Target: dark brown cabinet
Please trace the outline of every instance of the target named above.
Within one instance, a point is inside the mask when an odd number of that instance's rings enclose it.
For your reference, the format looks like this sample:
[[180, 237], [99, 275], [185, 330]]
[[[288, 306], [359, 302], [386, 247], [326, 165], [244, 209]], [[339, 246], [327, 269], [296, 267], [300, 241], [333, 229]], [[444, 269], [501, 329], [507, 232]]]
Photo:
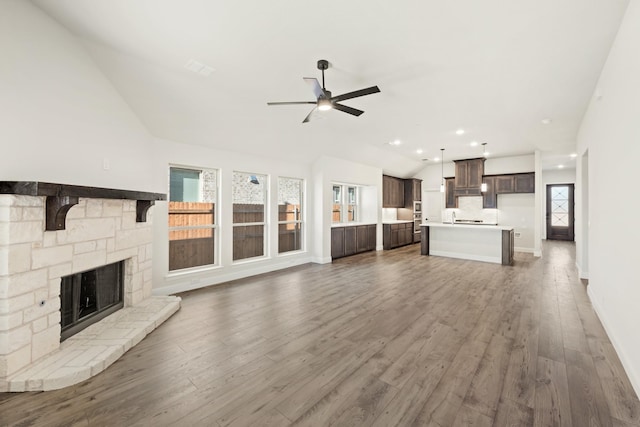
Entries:
[[495, 177], [495, 190], [497, 194], [505, 194], [514, 192], [514, 175], [499, 175]]
[[535, 193], [535, 173], [525, 173], [523, 174], [518, 174], [514, 175], [514, 193]]
[[339, 258], [345, 256], [345, 227], [335, 227], [331, 229], [331, 254], [332, 258]]
[[488, 209], [493, 209], [497, 208], [497, 197], [495, 189], [495, 177], [491, 176], [486, 176], [483, 181], [487, 187], [486, 191], [482, 193], [483, 201], [483, 208]]
[[413, 178], [411, 179], [404, 179], [404, 207], [408, 209], [414, 209], [414, 202], [421, 201], [422, 184], [422, 180]]
[[407, 222], [405, 223], [383, 224], [383, 248], [386, 250], [414, 243], [413, 242], [413, 222]]
[[352, 255], [356, 253], [357, 243], [357, 227], [353, 226], [345, 227], [345, 238], [344, 236], [345, 241], [344, 245], [345, 249], [344, 255], [347, 256]]
[[445, 204], [446, 208], [457, 208], [458, 206], [457, 202], [458, 202], [455, 192], [455, 178], [445, 178]]
[[331, 232], [331, 255], [333, 259], [339, 258], [367, 251], [375, 250], [376, 244], [376, 231], [377, 227], [374, 223], [369, 225], [350, 226], [338, 227], [332, 227]]
[[488, 175], [483, 177], [484, 181], [487, 185], [487, 191], [482, 193], [483, 199], [483, 208], [497, 208], [497, 194], [529, 193], [535, 193], [535, 173], [530, 173], [505, 174], [501, 175]]
[[480, 188], [484, 171], [484, 158], [479, 158], [475, 159], [471, 159], [455, 161], [455, 191], [456, 195], [461, 196], [480, 195]]
[[404, 180], [399, 178], [383, 175], [383, 207], [385, 208], [404, 207], [405, 201], [404, 202], [405, 189]]

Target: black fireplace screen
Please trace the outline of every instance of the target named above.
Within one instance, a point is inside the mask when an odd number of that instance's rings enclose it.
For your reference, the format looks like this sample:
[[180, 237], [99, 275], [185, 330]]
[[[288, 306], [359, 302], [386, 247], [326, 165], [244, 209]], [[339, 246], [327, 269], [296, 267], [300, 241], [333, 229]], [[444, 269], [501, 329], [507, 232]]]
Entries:
[[61, 341], [77, 333], [83, 329], [123, 307], [123, 279], [124, 261], [108, 265], [92, 270], [64, 277], [61, 280]]

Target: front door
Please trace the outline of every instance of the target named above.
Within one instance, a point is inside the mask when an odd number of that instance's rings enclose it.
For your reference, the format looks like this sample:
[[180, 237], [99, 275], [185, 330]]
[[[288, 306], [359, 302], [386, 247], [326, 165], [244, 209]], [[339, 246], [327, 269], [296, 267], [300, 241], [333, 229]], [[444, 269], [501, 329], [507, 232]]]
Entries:
[[547, 186], [546, 220], [547, 224], [547, 239], [552, 240], [561, 240], [574, 241], [574, 184], [553, 184]]

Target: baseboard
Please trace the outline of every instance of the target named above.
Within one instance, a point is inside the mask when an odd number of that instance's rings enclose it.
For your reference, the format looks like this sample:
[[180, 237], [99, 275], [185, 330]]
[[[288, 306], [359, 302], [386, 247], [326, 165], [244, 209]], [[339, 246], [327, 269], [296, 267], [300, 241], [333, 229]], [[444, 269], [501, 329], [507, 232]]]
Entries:
[[518, 247], [514, 247], [514, 251], [516, 252], [533, 253], [534, 253], [534, 249], [532, 248]]
[[583, 271], [580, 265], [579, 265], [577, 261], [575, 265], [578, 272], [578, 277], [581, 279], [589, 279], [589, 275], [588, 271]]
[[612, 332], [604, 312], [597, 301], [592, 291], [593, 287], [588, 285], [587, 290], [587, 295], [588, 295], [593, 308], [607, 334], [607, 335], [613, 346], [617, 354], [635, 392], [637, 396], [640, 396], [640, 375], [634, 370], [633, 366], [629, 361], [629, 359], [622, 350], [622, 348], [616, 339], [616, 336]]

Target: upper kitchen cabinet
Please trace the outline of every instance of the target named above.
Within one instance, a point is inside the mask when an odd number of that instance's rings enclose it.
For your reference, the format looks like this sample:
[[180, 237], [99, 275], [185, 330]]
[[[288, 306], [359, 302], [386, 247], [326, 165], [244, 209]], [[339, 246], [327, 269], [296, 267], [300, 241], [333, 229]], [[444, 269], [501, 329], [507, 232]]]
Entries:
[[497, 194], [520, 193], [535, 193], [535, 173], [523, 173], [503, 175], [498, 175], [494, 176], [495, 180], [495, 191]]
[[535, 173], [524, 173], [522, 174], [518, 174], [514, 175], [514, 193], [535, 193]]
[[445, 208], [458, 208], [458, 199], [455, 194], [455, 178], [451, 177], [452, 178], [445, 178]]
[[422, 180], [413, 178], [411, 179], [404, 179], [404, 207], [408, 209], [414, 209], [414, 202], [421, 201], [422, 184]]
[[405, 189], [404, 180], [399, 178], [383, 175], [383, 208], [403, 208], [405, 204]]
[[495, 177], [495, 192], [498, 194], [514, 193], [514, 175], [500, 175]]
[[484, 158], [479, 158], [475, 159], [459, 160], [455, 161], [455, 195], [460, 196], [464, 196], [481, 195], [480, 187], [482, 183], [482, 179], [484, 172]]
[[491, 176], [486, 176], [483, 180], [487, 187], [486, 191], [482, 192], [483, 202], [483, 209], [493, 209], [497, 208], [497, 195], [495, 189], [495, 178], [497, 177]]

